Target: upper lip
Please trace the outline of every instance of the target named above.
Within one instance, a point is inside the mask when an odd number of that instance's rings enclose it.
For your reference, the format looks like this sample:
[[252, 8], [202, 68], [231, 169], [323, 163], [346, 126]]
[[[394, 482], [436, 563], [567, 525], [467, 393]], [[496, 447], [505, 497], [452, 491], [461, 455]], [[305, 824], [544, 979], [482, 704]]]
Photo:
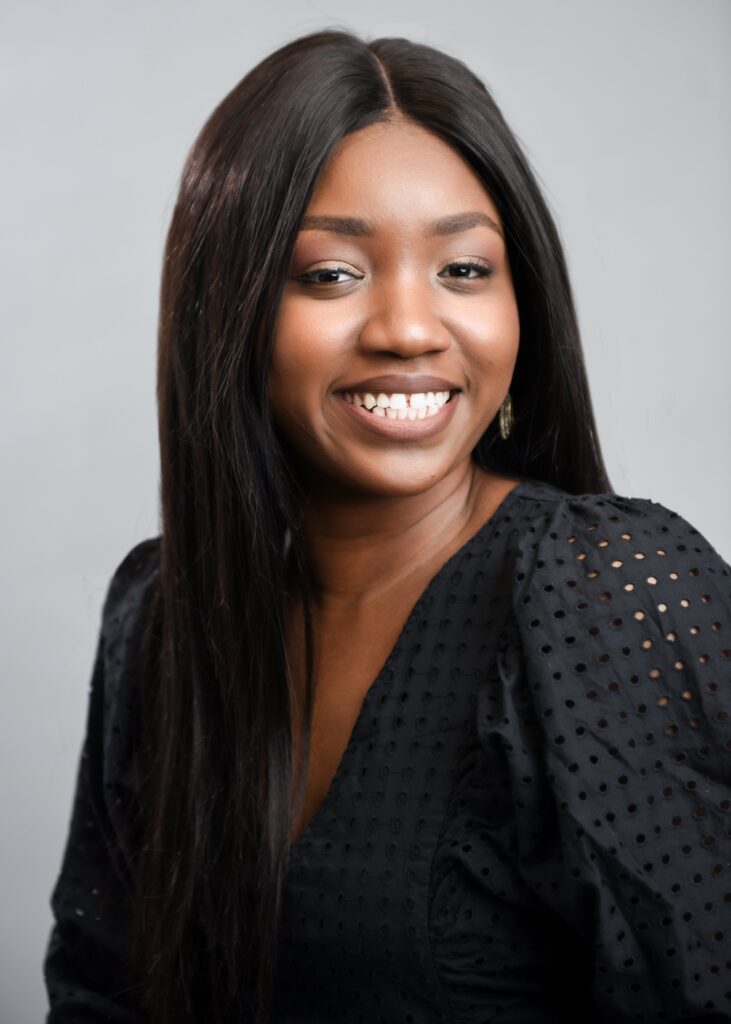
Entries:
[[369, 378], [338, 389], [342, 392], [356, 392], [381, 391], [392, 393], [427, 393], [431, 391], [457, 391], [461, 390], [456, 384], [445, 379], [433, 376], [414, 374], [386, 374], [380, 376]]

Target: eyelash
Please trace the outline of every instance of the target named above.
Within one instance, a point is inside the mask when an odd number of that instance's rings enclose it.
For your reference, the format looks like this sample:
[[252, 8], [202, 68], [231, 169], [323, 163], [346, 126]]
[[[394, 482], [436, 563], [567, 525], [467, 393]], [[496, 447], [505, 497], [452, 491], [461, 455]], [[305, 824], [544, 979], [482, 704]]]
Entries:
[[[329, 287], [341, 283], [334, 281], [325, 282], [312, 280], [315, 275], [329, 273], [344, 273], [354, 276], [344, 267], [339, 266], [335, 267], [318, 268], [299, 276], [297, 280], [306, 285], [314, 285], [320, 287]], [[477, 278], [459, 277], [451, 278], [456, 281], [471, 281], [488, 278], [494, 274], [493, 268], [485, 264], [472, 261], [456, 261], [447, 265], [447, 268], [456, 267], [467, 267], [480, 272]]]

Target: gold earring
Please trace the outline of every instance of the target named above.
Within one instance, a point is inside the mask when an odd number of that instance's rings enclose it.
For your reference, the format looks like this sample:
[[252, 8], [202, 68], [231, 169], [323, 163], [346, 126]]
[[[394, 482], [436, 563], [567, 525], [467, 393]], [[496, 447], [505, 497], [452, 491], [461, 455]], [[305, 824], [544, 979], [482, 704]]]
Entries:
[[510, 434], [513, 424], [512, 400], [509, 391], [499, 409], [499, 423], [500, 435], [503, 440], [506, 440]]

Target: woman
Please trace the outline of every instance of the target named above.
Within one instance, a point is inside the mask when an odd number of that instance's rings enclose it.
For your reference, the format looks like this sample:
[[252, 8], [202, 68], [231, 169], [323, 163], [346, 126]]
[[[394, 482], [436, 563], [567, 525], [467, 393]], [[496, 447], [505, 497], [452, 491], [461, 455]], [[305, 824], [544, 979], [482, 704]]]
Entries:
[[44, 964], [53, 1022], [69, 1021], [512, 1022], [729, 1020], [731, 607], [728, 564], [686, 520], [660, 503], [612, 494], [600, 453], [565, 261], [555, 227], [521, 149], [482, 83], [455, 58], [403, 39], [362, 40], [344, 31], [323, 31], [290, 42], [253, 69], [214, 110], [188, 156], [167, 241], [161, 294], [158, 389], [162, 476], [162, 531], [122, 559], [106, 596], [70, 832], [52, 902], [56, 921]]

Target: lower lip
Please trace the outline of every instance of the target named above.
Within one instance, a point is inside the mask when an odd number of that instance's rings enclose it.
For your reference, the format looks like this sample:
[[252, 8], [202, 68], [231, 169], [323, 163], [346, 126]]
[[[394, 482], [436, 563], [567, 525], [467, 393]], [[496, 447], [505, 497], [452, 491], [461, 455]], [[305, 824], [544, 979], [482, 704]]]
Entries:
[[342, 394], [336, 395], [337, 399], [349, 414], [365, 429], [379, 436], [402, 441], [426, 439], [440, 432], [449, 424], [455, 413], [460, 393], [456, 391], [449, 401], [440, 407], [435, 415], [412, 420], [401, 420], [385, 416], [377, 416], [361, 406], [347, 403]]

